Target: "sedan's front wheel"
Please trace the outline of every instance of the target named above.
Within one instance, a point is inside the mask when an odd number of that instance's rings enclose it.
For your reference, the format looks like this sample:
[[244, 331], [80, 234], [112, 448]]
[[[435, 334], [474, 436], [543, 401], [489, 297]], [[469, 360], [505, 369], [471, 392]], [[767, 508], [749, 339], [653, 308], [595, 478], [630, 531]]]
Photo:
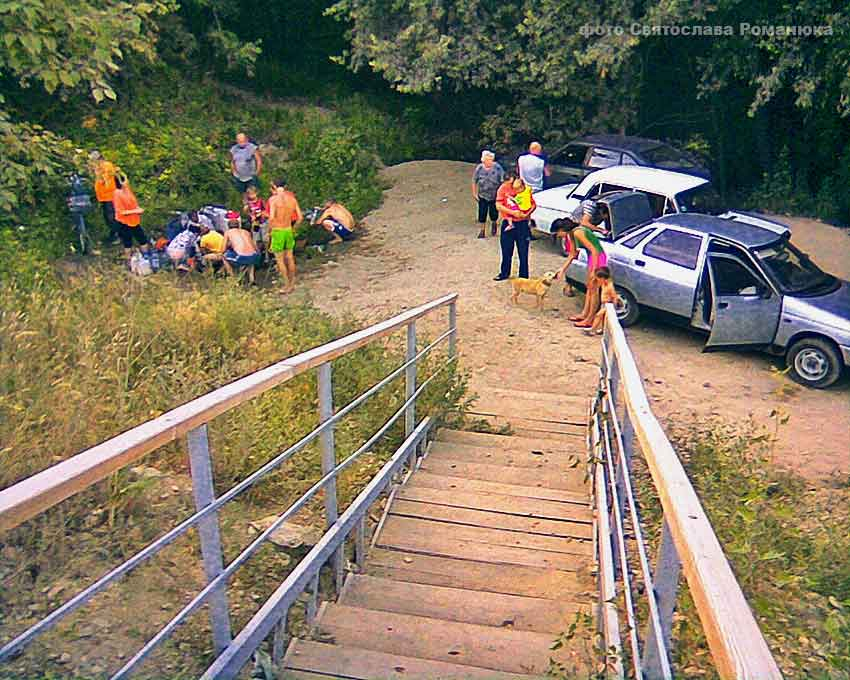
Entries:
[[787, 354], [786, 362], [790, 369], [790, 376], [797, 382], [808, 387], [821, 389], [829, 387], [840, 378], [842, 367], [842, 361], [837, 349], [830, 341], [820, 338], [805, 338], [793, 344]]

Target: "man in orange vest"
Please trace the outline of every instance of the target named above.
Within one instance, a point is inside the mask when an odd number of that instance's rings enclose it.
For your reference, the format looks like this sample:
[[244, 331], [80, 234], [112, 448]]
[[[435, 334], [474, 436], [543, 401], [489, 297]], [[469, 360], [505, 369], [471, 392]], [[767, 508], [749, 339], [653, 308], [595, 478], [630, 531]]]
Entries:
[[100, 204], [105, 224], [108, 230], [108, 234], [103, 243], [113, 243], [118, 236], [119, 226], [115, 218], [113, 199], [116, 188], [115, 178], [117, 170], [114, 164], [106, 160], [99, 151], [95, 150], [89, 156], [91, 170], [95, 178], [94, 186], [97, 200]]

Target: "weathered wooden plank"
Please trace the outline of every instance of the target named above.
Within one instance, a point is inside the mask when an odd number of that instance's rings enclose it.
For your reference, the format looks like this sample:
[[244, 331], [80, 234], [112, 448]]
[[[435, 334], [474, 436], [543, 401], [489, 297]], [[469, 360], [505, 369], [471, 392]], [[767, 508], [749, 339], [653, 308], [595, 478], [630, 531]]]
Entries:
[[319, 626], [322, 633], [332, 636], [337, 644], [381, 652], [518, 674], [537, 675], [545, 673], [549, 665], [549, 658], [559, 656], [550, 650], [554, 635], [431, 619], [423, 617], [349, 607], [337, 604], [329, 604]]
[[545, 633], [557, 634], [566, 630], [578, 611], [590, 613], [590, 605], [549, 599], [490, 593], [454, 588], [403, 582], [365, 575], [351, 575], [340, 603], [348, 606], [460, 622]]
[[519, 467], [535, 469], [556, 469], [562, 471], [572, 470], [576, 460], [583, 461], [586, 457], [586, 450], [576, 441], [570, 440], [571, 446], [560, 449], [556, 447], [536, 448], [521, 448], [505, 449], [437, 441], [433, 442], [428, 452], [428, 458], [432, 460], [446, 460], [483, 463], [511, 467]]
[[457, 300], [457, 294], [449, 294], [339, 339], [278, 362], [186, 403], [158, 417], [118, 435], [26, 479], [0, 492], [0, 531], [8, 530], [84, 489], [137, 459], [240, 404], [321, 364], [344, 355], [394, 331], [440, 307], [448, 305]]
[[421, 463], [421, 470], [432, 474], [456, 477], [472, 480], [480, 480], [505, 484], [566, 490], [583, 491], [587, 489], [584, 466], [568, 470], [561, 470], [554, 467], [531, 468], [523, 467], [511, 467], [478, 462], [469, 462], [426, 456]]
[[396, 498], [390, 509], [390, 515], [439, 521], [452, 525], [498, 529], [555, 537], [566, 537], [590, 540], [592, 536], [592, 528], [589, 522], [572, 522], [561, 520], [553, 520], [514, 515], [506, 513], [454, 507], [406, 500]]
[[503, 435], [441, 428], [436, 434], [436, 442], [449, 442], [475, 446], [482, 446], [492, 449], [514, 449], [518, 448], [539, 449], [548, 453], [557, 451], [574, 444], [573, 440], [565, 438], [558, 442], [548, 438], [523, 437], [512, 435]]
[[480, 492], [515, 496], [527, 498], [548, 500], [564, 502], [586, 502], [587, 496], [579, 491], [570, 491], [540, 487], [533, 487], [479, 480], [464, 479], [460, 477], [440, 475], [420, 470], [405, 485], [410, 488], [425, 487], [475, 493]]
[[456, 557], [435, 556], [375, 548], [370, 552], [367, 562], [367, 572], [372, 575], [412, 583], [419, 583], [488, 592], [554, 599], [585, 600], [593, 585], [585, 572], [580, 575], [574, 572], [509, 563], [503, 564], [478, 561]]
[[[426, 554], [533, 566], [577, 570], [586, 562], [592, 547], [587, 541], [564, 538], [551, 538], [497, 530], [469, 527], [390, 516], [376, 542], [376, 546]], [[544, 545], [552, 548], [547, 550]]]
[[396, 497], [403, 500], [416, 501], [457, 508], [466, 508], [510, 514], [526, 517], [573, 521], [590, 523], [592, 519], [592, 512], [587, 499], [566, 502], [528, 498], [520, 496], [482, 492], [471, 492], [425, 487], [418, 487], [407, 484], [398, 488]]
[[486, 421], [490, 427], [496, 430], [509, 429], [514, 435], [526, 438], [561, 439], [567, 437], [579, 437], [583, 439], [585, 435], [585, 425], [572, 425], [517, 416], [508, 416], [478, 411], [473, 408], [468, 412], [471, 417]]
[[399, 654], [391, 654], [365, 649], [298, 640], [293, 642], [287, 655], [284, 678], [290, 677], [294, 680], [313, 680], [317, 678], [343, 678], [351, 680], [529, 680], [530, 676], [495, 672], [490, 669], [482, 669], [467, 665], [415, 658]]

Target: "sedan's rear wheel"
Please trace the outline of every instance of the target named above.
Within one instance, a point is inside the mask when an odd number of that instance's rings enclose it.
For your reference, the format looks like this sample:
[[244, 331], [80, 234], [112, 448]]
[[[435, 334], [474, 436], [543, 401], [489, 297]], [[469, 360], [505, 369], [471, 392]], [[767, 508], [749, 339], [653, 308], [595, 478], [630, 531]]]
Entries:
[[797, 382], [808, 387], [822, 389], [830, 386], [838, 380], [841, 374], [842, 366], [841, 358], [836, 348], [830, 341], [820, 338], [805, 338], [794, 343], [788, 352], [786, 361], [790, 369], [790, 376]]
[[622, 301], [621, 305], [617, 306], [617, 316], [620, 323], [623, 327], [628, 327], [634, 325], [638, 320], [640, 316], [640, 308], [634, 296], [627, 290], [623, 288], [617, 287], [616, 289]]

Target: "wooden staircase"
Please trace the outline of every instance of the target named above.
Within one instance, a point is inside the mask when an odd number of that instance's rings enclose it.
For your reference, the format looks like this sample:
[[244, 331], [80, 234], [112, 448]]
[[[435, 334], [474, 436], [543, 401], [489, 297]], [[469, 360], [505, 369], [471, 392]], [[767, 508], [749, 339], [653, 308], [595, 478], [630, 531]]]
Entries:
[[[513, 394], [517, 401], [537, 404], [533, 415], [519, 416], [524, 436], [508, 436], [441, 430], [416, 471], [392, 494], [384, 518], [376, 530], [364, 573], [349, 574], [338, 602], [322, 604], [311, 640], [293, 639], [284, 658], [285, 677], [297, 680], [340, 678], [363, 680], [442, 679], [506, 679], [545, 675], [552, 658], [574, 668], [586, 662], [571, 644], [552, 652], [554, 638], [569, 628], [578, 612], [590, 613], [591, 567], [593, 562], [592, 521], [588, 483], [585, 478], [584, 408], [579, 400], [569, 400], [570, 413], [563, 412], [564, 399], [543, 393]], [[505, 401], [496, 389], [482, 400], [489, 410], [481, 415], [498, 423], [506, 418], [497, 406]]]

